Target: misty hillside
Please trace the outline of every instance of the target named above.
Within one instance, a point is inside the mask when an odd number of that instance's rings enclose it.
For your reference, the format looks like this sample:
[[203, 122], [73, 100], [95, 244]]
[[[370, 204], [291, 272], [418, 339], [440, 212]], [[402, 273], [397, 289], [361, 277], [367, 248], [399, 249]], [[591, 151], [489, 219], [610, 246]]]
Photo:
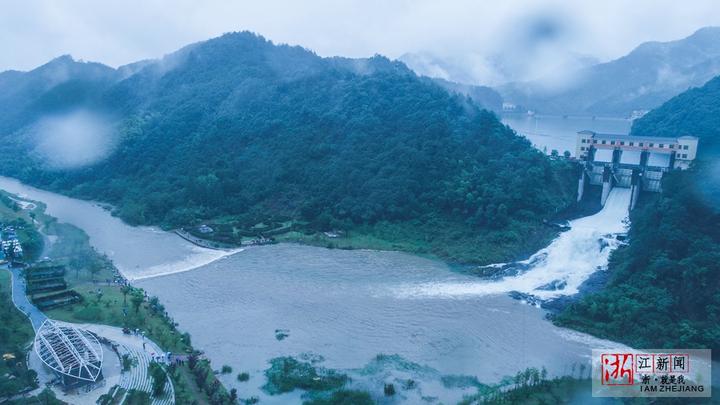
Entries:
[[[471, 52], [457, 56], [440, 56], [431, 52], [405, 53], [398, 58], [417, 74], [464, 85], [497, 88], [507, 83], [530, 81], [555, 71], [577, 70], [600, 63], [597, 58], [588, 55], [572, 52], [563, 53], [562, 58], [548, 60], [548, 56], [542, 54], [541, 50], [528, 43], [518, 43], [512, 42], [507, 44], [498, 44], [500, 51], [487, 54], [475, 53]], [[532, 56], [537, 54], [542, 60], [537, 60]]]
[[657, 107], [667, 100], [691, 87], [700, 86], [720, 73], [720, 27], [708, 27], [699, 30], [687, 38], [669, 42], [645, 42], [622, 58], [583, 69], [577, 72], [568, 72], [568, 82], [563, 89], [547, 89], [541, 81], [508, 84], [499, 89], [505, 100], [542, 113], [561, 114], [588, 114], [604, 116], [627, 116], [634, 110], [647, 110]]
[[99, 90], [106, 88], [119, 78], [119, 72], [109, 67], [98, 63], [86, 63], [74, 61], [71, 57], [66, 55], [55, 59], [29, 72], [8, 71], [0, 73], [0, 112], [3, 116], [0, 120], [0, 134], [7, 134], [37, 119], [37, 113], [60, 112], [77, 105], [86, 103], [99, 94]]
[[[61, 58], [30, 72], [3, 74], [2, 88], [19, 88], [1, 104], [0, 167], [2, 173], [41, 187], [115, 204], [119, 216], [132, 223], [180, 226], [229, 215], [252, 224], [267, 218], [289, 218], [307, 221], [316, 229], [360, 229], [393, 242], [422, 244], [418, 249], [453, 257], [461, 250], [456, 241], [462, 238], [473, 261], [499, 261], [542, 246], [549, 233], [541, 223], [573, 200], [573, 173], [561, 162], [552, 162], [490, 114], [461, 96], [452, 95], [429, 79], [419, 78], [403, 64], [380, 57], [367, 59], [321, 58], [302, 48], [274, 44], [250, 33], [234, 33], [186, 47], [164, 58], [114, 70]], [[65, 133], [88, 156], [81, 160], [59, 159], [53, 154], [76, 154], [63, 137], [58, 143], [58, 132]], [[106, 143], [98, 142], [99, 122], [106, 122], [110, 135]], [[95, 144], [106, 153], [88, 149], [87, 144]], [[22, 103], [10, 109], [14, 96]]]
[[497, 113], [502, 112], [502, 98], [498, 92], [491, 88], [486, 86], [477, 86], [453, 82], [438, 78], [432, 79], [439, 85], [452, 93], [466, 96], [479, 106]]
[[691, 135], [700, 138], [699, 151], [701, 156], [711, 151], [715, 153], [720, 152], [720, 75], [701, 87], [691, 89], [673, 98], [633, 123], [632, 133], [640, 135], [673, 136]]

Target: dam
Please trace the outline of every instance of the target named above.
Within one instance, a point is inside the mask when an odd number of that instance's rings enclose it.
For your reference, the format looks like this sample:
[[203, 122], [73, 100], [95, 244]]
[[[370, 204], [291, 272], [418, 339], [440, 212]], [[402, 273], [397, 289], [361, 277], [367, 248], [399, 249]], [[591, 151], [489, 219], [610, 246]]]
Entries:
[[576, 143], [576, 156], [579, 162], [578, 201], [582, 199], [586, 186], [602, 186], [601, 205], [605, 205], [613, 187], [630, 188], [630, 209], [634, 209], [641, 191], [660, 192], [663, 174], [671, 170], [681, 170], [689, 168], [697, 154], [698, 138], [691, 136], [669, 137], [641, 136], [600, 133], [588, 130], [577, 132]]

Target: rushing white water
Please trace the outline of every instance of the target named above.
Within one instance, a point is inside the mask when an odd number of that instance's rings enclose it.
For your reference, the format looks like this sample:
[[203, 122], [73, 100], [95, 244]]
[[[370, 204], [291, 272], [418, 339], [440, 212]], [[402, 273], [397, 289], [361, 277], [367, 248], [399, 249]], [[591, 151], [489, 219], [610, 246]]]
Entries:
[[516, 291], [543, 299], [575, 294], [582, 283], [589, 278], [591, 274], [607, 266], [609, 255], [619, 244], [614, 235], [626, 231], [630, 193], [629, 189], [615, 188], [611, 192], [603, 209], [595, 215], [581, 218], [570, 222], [571, 229], [563, 233], [546, 248], [541, 250], [525, 261], [516, 263], [518, 267], [528, 268], [519, 274], [505, 277], [496, 281], [482, 281], [415, 284], [405, 284], [397, 287], [395, 293], [404, 297], [485, 295], [506, 293]]

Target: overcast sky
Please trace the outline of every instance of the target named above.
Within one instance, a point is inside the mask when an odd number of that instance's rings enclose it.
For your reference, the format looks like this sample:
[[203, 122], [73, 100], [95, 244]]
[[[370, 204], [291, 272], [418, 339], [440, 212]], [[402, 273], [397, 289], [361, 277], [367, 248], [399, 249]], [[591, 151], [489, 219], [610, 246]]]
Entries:
[[[189, 43], [209, 38], [229, 31], [250, 30], [276, 42], [302, 45], [322, 55], [369, 56], [378, 53], [395, 58], [407, 53], [427, 53], [466, 64], [513, 47], [523, 57], [525, 52], [541, 61], [574, 53], [591, 56], [606, 60], [621, 56], [643, 41], [654, 40], [665, 41], [685, 37], [700, 27], [720, 24], [720, 2], [716, 0], [609, 0], [597, 1], [481, 0], [395, 1], [388, 0], [254, 1], [179, 0], [169, 1], [147, 0], [100, 1], [94, 0], [0, 0], [0, 71], [9, 69], [28, 70], [62, 54], [70, 54], [77, 59], [96, 61], [116, 66], [142, 59], [159, 57]], [[482, 68], [478, 68], [477, 77], [485, 78]], [[536, 42], [542, 42], [540, 53]]]

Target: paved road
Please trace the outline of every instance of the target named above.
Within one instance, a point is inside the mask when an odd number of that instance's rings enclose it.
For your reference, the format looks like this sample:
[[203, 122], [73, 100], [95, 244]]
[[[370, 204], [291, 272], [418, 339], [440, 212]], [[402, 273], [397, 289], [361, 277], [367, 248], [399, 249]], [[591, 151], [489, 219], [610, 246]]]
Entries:
[[25, 281], [21, 274], [21, 269], [15, 268], [9, 268], [9, 266], [5, 264], [4, 268], [11, 272], [12, 300], [16, 307], [29, 318], [35, 331], [37, 331], [42, 324], [48, 317], [32, 304], [25, 293]]
[[[135, 389], [147, 392], [151, 392], [152, 388], [152, 380], [148, 372], [148, 367], [153, 358], [157, 356], [163, 356], [164, 353], [156, 343], [149, 339], [140, 335], [133, 334], [129, 335], [124, 334], [120, 328], [105, 325], [91, 324], [72, 324], [73, 326], [90, 331], [98, 335], [106, 338], [118, 344], [120, 354], [127, 354], [136, 360], [136, 365], [132, 367], [128, 372], [123, 372], [120, 379], [119, 385], [127, 390]], [[152, 405], [171, 405], [175, 403], [174, 396], [174, 388], [171, 380], [168, 378], [165, 388], [165, 395], [159, 398], [152, 397]], [[164, 357], [160, 362], [166, 364]]]

